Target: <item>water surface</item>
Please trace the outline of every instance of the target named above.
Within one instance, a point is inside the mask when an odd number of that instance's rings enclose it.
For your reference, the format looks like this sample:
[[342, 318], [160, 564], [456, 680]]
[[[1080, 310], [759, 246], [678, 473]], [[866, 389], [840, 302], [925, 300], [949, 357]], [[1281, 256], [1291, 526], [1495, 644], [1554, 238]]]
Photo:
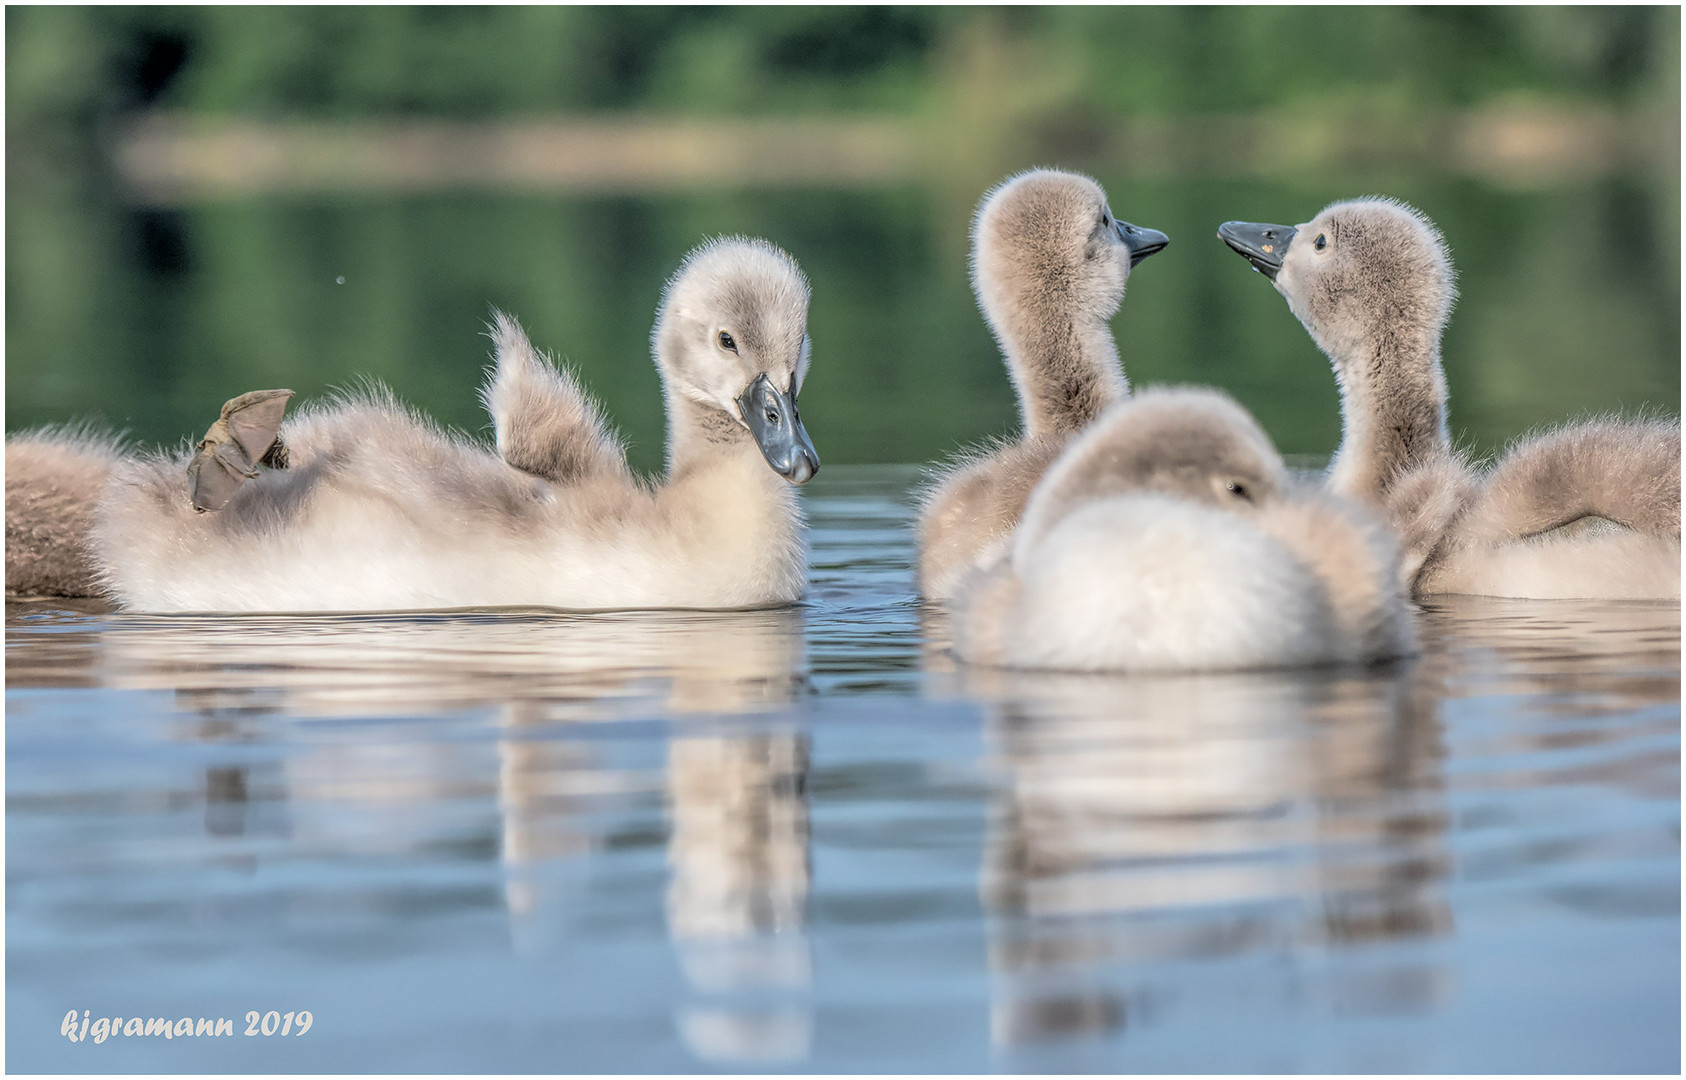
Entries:
[[[7, 604], [7, 1046], [9, 1071], [1366, 1071], [1679, 1072], [1679, 613], [1678, 605], [1445, 599], [1424, 609], [1422, 657], [1378, 670], [1145, 678], [1003, 674], [957, 668], [945, 651], [942, 616], [918, 604], [908, 566], [911, 468], [828, 468], [804, 493], [813, 527], [810, 597], [798, 608], [760, 612], [568, 616], [535, 612], [268, 618], [133, 617], [51, 604]], [[234, 1036], [70, 1042], [59, 1031], [69, 1009], [110, 1017], [231, 1018]], [[247, 1011], [312, 1012], [304, 1035], [245, 1036]]]

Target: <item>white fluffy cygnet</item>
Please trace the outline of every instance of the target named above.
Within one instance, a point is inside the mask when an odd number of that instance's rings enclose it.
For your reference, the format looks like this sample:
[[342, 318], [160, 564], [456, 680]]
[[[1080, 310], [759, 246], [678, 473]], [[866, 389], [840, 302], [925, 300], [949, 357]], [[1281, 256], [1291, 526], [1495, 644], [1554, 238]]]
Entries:
[[152, 612], [369, 611], [511, 606], [583, 610], [650, 608], [747, 608], [791, 603], [805, 591], [806, 565], [803, 520], [793, 488], [815, 473], [819, 462], [794, 406], [809, 362], [807, 283], [792, 258], [764, 241], [733, 239], [711, 242], [690, 254], [665, 290], [652, 344], [668, 402], [668, 468], [661, 484], [634, 479], [617, 442], [572, 377], [543, 360], [513, 321], [500, 316], [493, 327], [498, 365], [485, 395], [494, 421], [497, 450], [439, 428], [379, 393], [307, 409], [282, 427], [288, 467], [255, 471], [214, 513], [196, 513], [189, 500], [185, 458], [177, 453], [116, 465], [92, 530], [95, 561], [108, 592], [126, 609]]
[[921, 593], [930, 600], [946, 601], [969, 572], [996, 559], [1018, 523], [1032, 489], [1069, 440], [1129, 391], [1108, 322], [1119, 309], [1132, 268], [1167, 245], [1165, 234], [1122, 221], [1113, 214], [1101, 186], [1087, 176], [1040, 168], [1008, 178], [982, 198], [973, 226], [972, 278], [977, 301], [997, 340], [1017, 395], [1024, 430], [1017, 439], [971, 450], [940, 470], [923, 497], [917, 529], [918, 575]]
[[1381, 508], [1399, 533], [1415, 594], [1466, 593], [1525, 598], [1680, 598], [1681, 436], [1678, 420], [1604, 418], [1581, 421], [1528, 436], [1507, 450], [1490, 469], [1475, 468], [1450, 447], [1446, 425], [1447, 392], [1439, 344], [1455, 295], [1450, 253], [1438, 229], [1421, 212], [1392, 200], [1371, 198], [1335, 202], [1299, 227], [1228, 221], [1218, 235], [1271, 280], [1331, 363], [1342, 397], [1343, 439], [1327, 476], [1331, 490]]
[[1014, 667], [1085, 671], [1187, 671], [1269, 668], [1381, 661], [1415, 651], [1411, 612], [1400, 583], [1397, 547], [1390, 533], [1364, 509], [1290, 477], [1269, 439], [1245, 410], [1223, 394], [1196, 388], [1146, 391], [1110, 410], [1058, 460], [1035, 490], [1007, 557], [968, 580], [956, 605], [956, 652], [968, 662]]

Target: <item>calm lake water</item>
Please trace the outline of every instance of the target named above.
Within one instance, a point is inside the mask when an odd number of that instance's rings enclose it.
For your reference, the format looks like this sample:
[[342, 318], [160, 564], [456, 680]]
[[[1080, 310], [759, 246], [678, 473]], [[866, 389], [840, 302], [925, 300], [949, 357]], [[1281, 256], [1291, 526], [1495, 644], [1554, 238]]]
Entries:
[[[1144, 678], [1036, 676], [958, 669], [944, 650], [945, 626], [912, 592], [909, 468], [829, 466], [804, 493], [813, 528], [810, 596], [799, 608], [757, 613], [568, 616], [502, 612], [320, 618], [158, 618], [13, 602], [7, 606], [7, 1069], [14, 1072], [561, 1071], [1680, 1071], [1680, 610], [1677, 604], [1441, 600], [1425, 607], [1422, 657], [1375, 671]], [[70, 1041], [59, 1033], [69, 1011], [107, 1017], [230, 1018], [233, 1036]]]

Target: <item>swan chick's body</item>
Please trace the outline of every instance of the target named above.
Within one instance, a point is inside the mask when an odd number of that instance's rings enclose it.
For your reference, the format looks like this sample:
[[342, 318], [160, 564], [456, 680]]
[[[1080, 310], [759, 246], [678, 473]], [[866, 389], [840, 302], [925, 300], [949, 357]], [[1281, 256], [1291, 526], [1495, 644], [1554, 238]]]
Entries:
[[1588, 421], [1529, 436], [1512, 446], [1484, 479], [1449, 538], [1447, 554], [1425, 575], [1424, 592], [1541, 598], [1678, 599], [1680, 592], [1681, 432], [1677, 422], [1604, 419]]
[[970, 577], [957, 602], [956, 652], [968, 662], [1014, 667], [1088, 671], [1174, 671], [1267, 668], [1379, 661], [1415, 651], [1411, 614], [1398, 583], [1398, 551], [1391, 534], [1362, 507], [1291, 478], [1279, 455], [1252, 417], [1230, 399], [1213, 391], [1178, 389], [1145, 392], [1109, 411], [1091, 430], [1076, 438], [1034, 492], [1009, 551], [997, 564]]
[[1411, 207], [1380, 198], [1333, 203], [1300, 227], [1234, 222], [1221, 226], [1219, 236], [1269, 278], [1332, 364], [1342, 398], [1343, 439], [1327, 475], [1331, 490], [1383, 508], [1402, 539], [1407, 577], [1415, 594], [1470, 593], [1513, 597], [1678, 598], [1680, 577], [1680, 432], [1678, 422], [1594, 420], [1527, 437], [1485, 472], [1473, 467], [1451, 448], [1446, 431], [1446, 389], [1439, 342], [1455, 296], [1451, 259], [1438, 229]]
[[[243, 483], [220, 512], [194, 514], [181, 455], [158, 455], [120, 465], [103, 501], [94, 541], [105, 582], [123, 607], [146, 611], [347, 611], [516, 606], [578, 610], [754, 607], [792, 603], [804, 592], [806, 561], [800, 508], [789, 484], [809, 478], [819, 465], [794, 406], [807, 363], [807, 285], [793, 259], [763, 241], [714, 241], [692, 253], [667, 287], [652, 341], [668, 404], [668, 470], [661, 485], [640, 484], [626, 468], [620, 446], [572, 378], [548, 364], [507, 316], [493, 319], [497, 366], [484, 395], [493, 416], [498, 452], [441, 429], [380, 393], [306, 408], [282, 427], [290, 465]], [[758, 410], [747, 418], [740, 398]]]
[[6, 556], [6, 589], [7, 595], [89, 597], [102, 595], [90, 542], [98, 496], [121, 456], [117, 438], [79, 427], [57, 427], [20, 433], [7, 437], [5, 466]]
[[1167, 245], [1163, 234], [1115, 219], [1100, 186], [1083, 175], [1037, 169], [1008, 179], [983, 198], [973, 225], [972, 277], [977, 301], [1002, 350], [1019, 402], [1023, 431], [1019, 439], [968, 452], [937, 476], [923, 498], [917, 530], [920, 589], [928, 599], [947, 600], [970, 571], [993, 560], [1007, 543], [1038, 480], [1070, 439], [1129, 391], [1107, 321], [1119, 310], [1131, 266]]

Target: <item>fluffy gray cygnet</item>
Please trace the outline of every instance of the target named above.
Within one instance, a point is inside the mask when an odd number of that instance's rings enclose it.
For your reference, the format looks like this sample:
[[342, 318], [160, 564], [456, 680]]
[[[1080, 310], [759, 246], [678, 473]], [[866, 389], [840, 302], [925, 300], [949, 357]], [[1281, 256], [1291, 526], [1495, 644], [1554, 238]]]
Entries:
[[1528, 436], [1485, 471], [1469, 465], [1448, 443], [1440, 339], [1455, 296], [1451, 259], [1439, 231], [1418, 211], [1391, 200], [1372, 198], [1334, 203], [1299, 227], [1229, 221], [1218, 235], [1270, 279], [1332, 365], [1342, 398], [1343, 440], [1327, 474], [1331, 490], [1381, 506], [1401, 536], [1408, 579], [1415, 594], [1466, 593], [1518, 597], [1678, 598], [1680, 585], [1681, 440], [1678, 422], [1599, 418]]
[[156, 455], [115, 464], [91, 532], [101, 584], [124, 608], [141, 611], [362, 611], [514, 606], [583, 610], [650, 608], [743, 608], [791, 603], [805, 591], [806, 565], [803, 519], [792, 487], [814, 475], [819, 461], [795, 408], [809, 362], [808, 285], [792, 258], [764, 241], [730, 237], [692, 251], [665, 290], [651, 341], [667, 399], [667, 476], [654, 486], [632, 477], [619, 443], [573, 378], [538, 355], [514, 321], [499, 314], [492, 325], [497, 364], [484, 396], [494, 423], [497, 451], [437, 427], [380, 392], [308, 407], [281, 426], [288, 467], [263, 471], [234, 488], [225, 505], [209, 514], [194, 511], [182, 454]]
[[89, 542], [99, 496], [123, 452], [117, 437], [78, 426], [44, 428], [10, 435], [6, 440], [5, 473], [5, 588], [8, 596], [36, 597], [41, 596], [94, 597], [102, 594]]
[[969, 576], [955, 602], [955, 652], [967, 662], [1010, 667], [1083, 671], [1185, 671], [1272, 668], [1381, 661], [1416, 651], [1412, 615], [1400, 582], [1397, 545], [1390, 531], [1366, 508], [1289, 474], [1273, 445], [1248, 412], [1220, 392], [1202, 389], [1146, 390], [1112, 408], [1070, 445], [1037, 486], [1008, 550], [995, 565]]
[[937, 475], [923, 499], [917, 530], [919, 585], [927, 599], [949, 600], [966, 573], [996, 557], [1007, 542], [1036, 483], [1070, 438], [1129, 392], [1108, 321], [1118, 311], [1132, 266], [1167, 245], [1165, 235], [1118, 220], [1112, 213], [1102, 188], [1086, 176], [1051, 170], [1036, 170], [1010, 177], [983, 198], [974, 222], [972, 272], [977, 301], [1001, 348], [1018, 397], [1023, 429], [1020, 439], [967, 452]]

